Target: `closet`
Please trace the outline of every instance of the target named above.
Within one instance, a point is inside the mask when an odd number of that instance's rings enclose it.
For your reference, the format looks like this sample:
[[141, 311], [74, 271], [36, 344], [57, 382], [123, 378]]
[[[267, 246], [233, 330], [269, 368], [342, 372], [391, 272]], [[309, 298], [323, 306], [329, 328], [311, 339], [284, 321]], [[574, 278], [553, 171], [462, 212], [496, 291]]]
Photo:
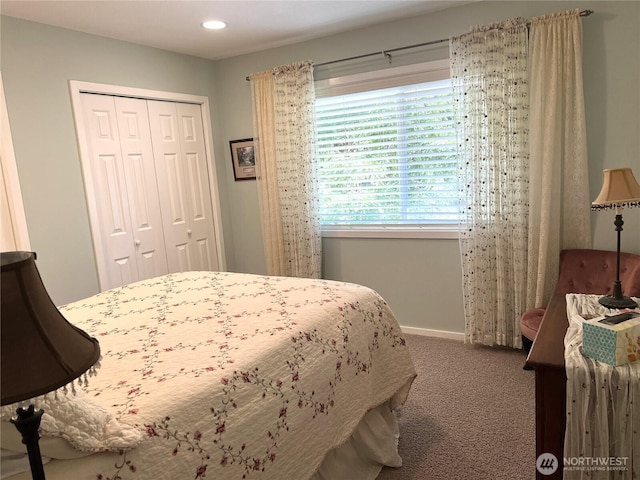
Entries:
[[79, 92], [79, 108], [75, 104], [78, 136], [80, 142], [86, 193], [91, 219], [92, 233], [101, 290], [107, 289], [168, 273], [192, 270], [219, 270], [221, 266], [212, 203], [214, 190], [211, 185], [201, 105], [189, 103]]

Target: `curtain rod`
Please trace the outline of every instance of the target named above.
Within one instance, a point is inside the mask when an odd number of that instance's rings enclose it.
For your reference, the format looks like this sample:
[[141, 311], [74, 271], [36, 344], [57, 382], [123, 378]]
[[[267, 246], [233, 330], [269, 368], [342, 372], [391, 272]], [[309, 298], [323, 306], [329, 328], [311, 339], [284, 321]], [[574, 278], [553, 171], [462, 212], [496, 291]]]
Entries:
[[[391, 53], [404, 50], [433, 45], [448, 42], [450, 39], [440, 39], [431, 41], [407, 46], [406, 46], [359, 55], [334, 60], [316, 64], [313, 66], [316, 68], [332, 64], [380, 55], [384, 55], [391, 64]], [[593, 10], [586, 9], [579, 12], [579, 16], [586, 17], [594, 13]], [[249, 81], [251, 77], [247, 76], [245, 80]]]

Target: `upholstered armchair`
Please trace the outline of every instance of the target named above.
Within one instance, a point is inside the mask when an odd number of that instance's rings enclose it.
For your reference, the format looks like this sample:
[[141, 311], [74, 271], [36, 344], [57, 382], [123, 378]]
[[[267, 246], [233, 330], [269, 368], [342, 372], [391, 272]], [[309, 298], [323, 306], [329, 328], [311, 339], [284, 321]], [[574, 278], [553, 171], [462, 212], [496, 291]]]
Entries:
[[[616, 252], [599, 250], [583, 249], [569, 249], [561, 251], [560, 258], [559, 276], [556, 286], [555, 292], [563, 294], [571, 293], [611, 295], [616, 276]], [[625, 296], [640, 296], [640, 255], [620, 252], [620, 279]], [[521, 318], [520, 323], [524, 350], [528, 352], [535, 338], [545, 312], [545, 308], [533, 308], [524, 313]]]

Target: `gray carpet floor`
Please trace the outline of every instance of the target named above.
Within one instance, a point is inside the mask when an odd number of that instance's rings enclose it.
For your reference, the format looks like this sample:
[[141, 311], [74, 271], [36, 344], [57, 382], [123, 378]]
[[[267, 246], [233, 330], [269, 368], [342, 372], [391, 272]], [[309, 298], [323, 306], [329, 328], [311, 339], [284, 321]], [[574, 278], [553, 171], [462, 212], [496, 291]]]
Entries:
[[400, 413], [400, 437], [399, 450], [403, 460], [402, 468], [384, 468], [377, 480], [446, 480], [463, 479], [486, 480], [531, 480], [535, 478], [535, 423], [534, 372], [522, 370], [526, 355], [520, 350], [464, 344], [460, 341], [412, 335], [407, 335], [407, 340], [418, 374], [408, 398]]

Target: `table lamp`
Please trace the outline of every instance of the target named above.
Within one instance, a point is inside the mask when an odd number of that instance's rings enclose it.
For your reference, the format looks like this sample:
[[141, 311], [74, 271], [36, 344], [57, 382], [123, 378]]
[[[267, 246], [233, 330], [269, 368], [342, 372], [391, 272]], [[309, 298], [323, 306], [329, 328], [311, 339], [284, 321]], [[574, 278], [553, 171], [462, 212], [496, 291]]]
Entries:
[[[35, 263], [36, 254], [32, 252], [2, 252], [1, 257], [1, 351], [1, 381], [1, 405], [31, 401], [36, 397], [51, 392], [72, 382], [88, 370], [99, 360], [100, 352], [98, 341], [68, 322], [53, 303], [45, 289]], [[21, 434], [26, 447], [33, 480], [45, 480], [44, 471], [38, 443], [39, 437], [38, 432], [43, 410], [37, 410], [32, 403], [28, 408], [17, 408], [17, 417], [11, 420]]]
[[608, 308], [620, 309], [625, 308], [634, 308], [638, 305], [629, 297], [624, 297], [620, 279], [620, 265], [621, 233], [623, 224], [622, 211], [624, 207], [640, 207], [640, 186], [636, 180], [630, 168], [603, 169], [604, 179], [602, 189], [597, 197], [592, 203], [592, 210], [599, 210], [616, 209], [616, 214], [614, 223], [617, 233], [617, 248], [616, 279], [614, 283], [612, 295], [603, 296], [599, 299], [599, 303]]

